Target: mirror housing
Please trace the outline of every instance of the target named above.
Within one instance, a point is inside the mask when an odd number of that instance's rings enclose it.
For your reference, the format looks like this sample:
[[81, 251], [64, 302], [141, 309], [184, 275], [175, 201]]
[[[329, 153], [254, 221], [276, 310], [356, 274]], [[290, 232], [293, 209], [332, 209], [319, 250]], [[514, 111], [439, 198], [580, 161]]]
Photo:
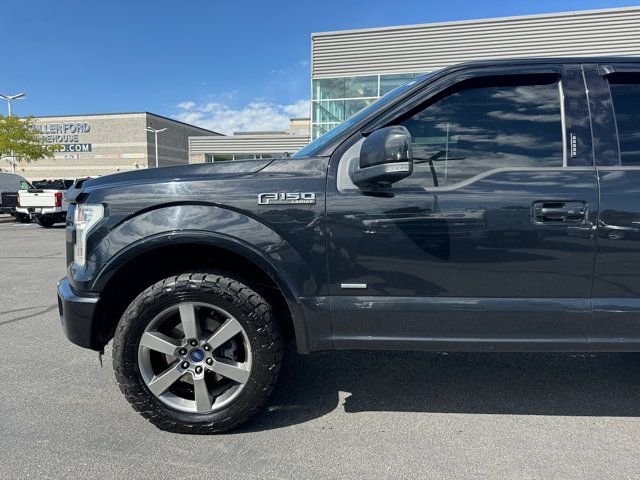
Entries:
[[354, 184], [362, 189], [374, 189], [386, 187], [410, 175], [413, 170], [411, 135], [404, 126], [391, 126], [376, 130], [367, 137], [362, 144], [358, 164], [351, 173], [351, 178]]

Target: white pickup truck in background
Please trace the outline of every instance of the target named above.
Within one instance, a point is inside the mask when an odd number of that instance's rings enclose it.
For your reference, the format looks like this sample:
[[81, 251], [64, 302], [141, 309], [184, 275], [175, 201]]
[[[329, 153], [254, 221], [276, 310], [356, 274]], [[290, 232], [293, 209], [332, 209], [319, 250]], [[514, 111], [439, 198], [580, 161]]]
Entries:
[[31, 189], [19, 192], [17, 212], [28, 215], [32, 218], [41, 226], [47, 228], [52, 226], [56, 223], [65, 222], [68, 205], [65, 194], [70, 189], [92, 177], [84, 177], [74, 180], [57, 180], [43, 184], [37, 184], [38, 187], [45, 187]]

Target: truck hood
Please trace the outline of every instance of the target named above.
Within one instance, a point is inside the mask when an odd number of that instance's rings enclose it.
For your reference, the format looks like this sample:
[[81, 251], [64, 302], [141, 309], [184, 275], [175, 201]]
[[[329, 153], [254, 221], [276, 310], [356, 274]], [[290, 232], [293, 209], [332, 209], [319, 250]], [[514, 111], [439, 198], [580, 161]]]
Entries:
[[187, 179], [193, 179], [201, 176], [212, 177], [234, 177], [246, 175], [258, 172], [270, 164], [274, 159], [265, 159], [261, 160], [251, 160], [229, 161], [214, 163], [205, 163], [146, 169], [131, 171], [109, 175], [85, 181], [80, 188], [84, 190], [89, 190], [111, 186], [130, 184], [159, 183]]

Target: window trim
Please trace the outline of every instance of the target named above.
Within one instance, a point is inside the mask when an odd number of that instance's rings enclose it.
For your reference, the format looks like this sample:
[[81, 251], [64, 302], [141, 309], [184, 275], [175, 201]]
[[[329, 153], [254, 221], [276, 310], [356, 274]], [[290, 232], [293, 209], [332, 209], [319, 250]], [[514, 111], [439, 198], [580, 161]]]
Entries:
[[640, 64], [631, 64], [633, 63], [626, 64], [622, 64], [601, 64], [598, 66], [598, 70], [601, 76], [607, 78], [605, 77], [609, 75], [615, 73], [640, 73]]
[[611, 90], [611, 83], [610, 79], [605, 77], [606, 82], [609, 96], [611, 103], [611, 112], [613, 124], [615, 135], [614, 141], [616, 145], [618, 154], [618, 160], [620, 168], [625, 166], [622, 163], [622, 151], [620, 143], [620, 131], [618, 125], [618, 120], [617, 118], [615, 104], [613, 100], [613, 93]]
[[[616, 113], [616, 109], [611, 88], [611, 80], [610, 75], [615, 74], [632, 74], [640, 76], [640, 65], [633, 65], [623, 64], [621, 65], [600, 65], [598, 70], [606, 85], [606, 89], [610, 102], [610, 112], [606, 112], [611, 116], [611, 121], [613, 125], [613, 129], [614, 137], [613, 142], [617, 149], [617, 154], [618, 164], [613, 166], [605, 165], [599, 166], [600, 169], [631, 170], [636, 170], [640, 169], [640, 165], [623, 165], [623, 151], [620, 142], [620, 131], [618, 125], [618, 119]], [[632, 85], [640, 85], [640, 80], [637, 84], [632, 82]]]
[[568, 168], [567, 133], [567, 128], [565, 108], [565, 102], [564, 87], [563, 78], [561, 75], [558, 81], [558, 89], [560, 109], [563, 151], [563, 159], [562, 163], [564, 168]]

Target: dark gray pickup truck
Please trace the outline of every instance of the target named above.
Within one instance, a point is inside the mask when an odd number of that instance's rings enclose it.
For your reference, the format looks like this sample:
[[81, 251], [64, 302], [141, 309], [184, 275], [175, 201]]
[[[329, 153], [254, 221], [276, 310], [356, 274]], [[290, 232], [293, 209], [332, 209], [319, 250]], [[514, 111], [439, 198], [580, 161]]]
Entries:
[[30, 217], [16, 211], [16, 209], [19, 205], [19, 192], [32, 188], [32, 185], [24, 178], [22, 176], [10, 173], [4, 173], [0, 172], [0, 214], [10, 214], [18, 221], [22, 223], [27, 223], [31, 221]]
[[160, 428], [180, 432], [209, 433], [232, 429], [248, 419], [267, 399], [279, 374], [284, 340], [292, 340], [301, 354], [326, 349], [404, 349], [507, 351], [640, 351], [640, 60], [629, 58], [575, 58], [498, 61], [457, 65], [404, 84], [288, 158], [202, 164], [129, 172], [87, 181], [71, 195], [67, 223], [67, 277], [58, 284], [60, 313], [67, 338], [83, 347], [101, 351], [113, 338], [113, 362], [119, 387], [135, 409]]

